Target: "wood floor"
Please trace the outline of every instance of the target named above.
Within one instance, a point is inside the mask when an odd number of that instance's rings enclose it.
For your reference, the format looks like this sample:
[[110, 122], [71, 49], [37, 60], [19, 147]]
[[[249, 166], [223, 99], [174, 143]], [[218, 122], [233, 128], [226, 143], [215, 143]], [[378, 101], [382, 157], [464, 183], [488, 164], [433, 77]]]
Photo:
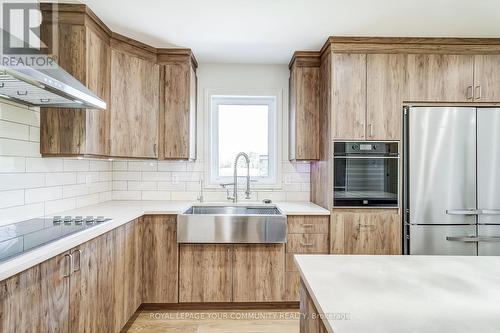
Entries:
[[295, 309], [293, 310], [191, 310], [187, 311], [181, 310], [165, 310], [159, 311], [143, 310], [139, 310], [137, 316], [124, 332], [137, 333], [150, 333], [154, 332], [171, 333], [277, 333], [299, 333], [299, 311]]

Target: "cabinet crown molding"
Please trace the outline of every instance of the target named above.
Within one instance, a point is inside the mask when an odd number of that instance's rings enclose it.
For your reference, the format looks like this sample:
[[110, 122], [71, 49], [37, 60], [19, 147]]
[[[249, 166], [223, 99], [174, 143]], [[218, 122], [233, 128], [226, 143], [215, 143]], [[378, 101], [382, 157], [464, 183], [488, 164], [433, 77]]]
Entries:
[[321, 59], [321, 52], [319, 51], [295, 51], [289, 63], [289, 66], [290, 70], [293, 66], [300, 67], [320, 67]]

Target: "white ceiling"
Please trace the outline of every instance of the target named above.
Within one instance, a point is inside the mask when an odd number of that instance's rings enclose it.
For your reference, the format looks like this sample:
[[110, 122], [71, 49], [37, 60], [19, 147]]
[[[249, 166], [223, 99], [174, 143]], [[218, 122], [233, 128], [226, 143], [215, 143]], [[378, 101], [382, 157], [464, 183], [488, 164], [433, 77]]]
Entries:
[[210, 63], [248, 63], [287, 64], [294, 50], [318, 50], [329, 35], [390, 36], [500, 37], [500, 0], [175, 0], [83, 0], [112, 30], [156, 47], [180, 46], [192, 48], [199, 62]]

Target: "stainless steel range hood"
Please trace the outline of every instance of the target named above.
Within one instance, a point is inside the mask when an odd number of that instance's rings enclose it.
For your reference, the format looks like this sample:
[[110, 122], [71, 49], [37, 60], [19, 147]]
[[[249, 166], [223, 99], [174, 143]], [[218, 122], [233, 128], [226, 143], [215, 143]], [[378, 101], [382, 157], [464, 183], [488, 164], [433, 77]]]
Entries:
[[[46, 69], [42, 69], [24, 66], [25, 67], [9, 67], [0, 65], [0, 98], [2, 98], [31, 106], [66, 108], [81, 108], [106, 109], [106, 103], [94, 94], [76, 79], [68, 73], [58, 66]], [[2, 54], [2, 60], [8, 56]]]

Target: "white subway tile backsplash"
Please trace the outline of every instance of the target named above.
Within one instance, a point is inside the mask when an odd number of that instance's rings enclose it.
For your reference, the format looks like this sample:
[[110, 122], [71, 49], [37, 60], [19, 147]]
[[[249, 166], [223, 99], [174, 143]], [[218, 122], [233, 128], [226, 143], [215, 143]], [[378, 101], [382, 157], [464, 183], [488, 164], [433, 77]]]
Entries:
[[40, 129], [41, 128], [37, 127], [30, 126], [29, 129], [29, 141], [36, 142], [40, 142]]
[[142, 191], [142, 200], [171, 200], [171, 193], [167, 191]]
[[89, 194], [88, 193], [88, 187], [84, 184], [76, 184], [74, 185], [69, 185], [63, 186], [63, 196], [64, 198], [75, 197], [85, 195]]
[[157, 183], [152, 181], [129, 181], [128, 184], [128, 190], [157, 190]]
[[28, 141], [30, 137], [29, 130], [29, 126], [17, 123], [6, 121], [0, 120], [0, 137], [5, 138]]
[[112, 199], [115, 200], [141, 200], [141, 191], [113, 191], [112, 195]]
[[91, 194], [93, 195], [81, 196], [76, 198], [76, 208], [87, 206], [99, 203], [99, 194]]
[[12, 173], [14, 174], [6, 173], [2, 173], [0, 176], [0, 191], [4, 190], [21, 189], [43, 187], [45, 184], [45, 175], [42, 173]]
[[186, 162], [174, 161], [159, 161], [158, 164], [158, 171], [173, 171], [177, 172], [186, 171]]
[[112, 190], [115, 191], [126, 191], [127, 189], [127, 181], [113, 181], [112, 184]]
[[44, 203], [28, 204], [25, 205], [20, 208], [19, 206], [2, 209], [0, 209], [0, 225], [4, 225], [17, 222], [28, 219], [43, 216], [44, 214]]
[[25, 190], [25, 201], [27, 204], [32, 203], [41, 202], [45, 201], [61, 199], [62, 197], [62, 187], [58, 186], [53, 187], [45, 187], [33, 189], [29, 189]]
[[198, 194], [198, 192], [189, 192], [186, 191], [182, 192], [172, 192], [171, 195], [171, 200], [178, 201], [193, 201], [197, 200]]
[[7, 156], [21, 156], [38, 157], [40, 156], [39, 151], [39, 143], [26, 141], [16, 140], [10, 139], [0, 138], [0, 155]]
[[165, 182], [162, 181], [158, 182], [158, 190], [178, 191], [183, 191], [187, 188], [186, 187], [184, 182], [179, 182], [175, 184], [171, 182]]
[[90, 166], [90, 162], [89, 160], [79, 159], [64, 159], [63, 162], [64, 171], [75, 171], [73, 172], [80, 171], [89, 171]]
[[157, 171], [158, 167], [158, 162], [156, 161], [129, 161], [128, 164], [128, 170], [131, 171]]
[[128, 162], [126, 161], [113, 161], [112, 164], [112, 170], [115, 171], [127, 171], [128, 169]]
[[20, 206], [24, 204], [24, 190], [14, 190], [10, 191], [0, 191], [0, 208], [5, 208], [15, 206]]
[[45, 182], [46, 186], [68, 185], [72, 184], [76, 184], [77, 180], [77, 176], [75, 173], [69, 172], [57, 172], [53, 173], [46, 173], [45, 176]]
[[18, 123], [32, 126], [39, 127], [40, 121], [40, 117], [39, 112], [35, 111], [29, 109], [24, 107], [16, 106], [6, 103], [0, 103], [0, 119]]
[[171, 179], [171, 172], [143, 172], [142, 175], [142, 180], [145, 181], [170, 181]]
[[63, 160], [59, 158], [26, 158], [26, 172], [63, 172]]
[[77, 183], [82, 184], [89, 184], [94, 183], [99, 181], [99, 173], [95, 171], [91, 172], [78, 172], [77, 175]]
[[13, 172], [25, 172], [26, 169], [25, 164], [25, 157], [16, 157], [4, 156], [0, 156], [0, 173]]
[[45, 202], [45, 215], [49, 215], [61, 212], [67, 210], [75, 209], [76, 207], [76, 198], [67, 198], [65, 199], [49, 201]]
[[310, 201], [310, 193], [308, 192], [286, 192], [286, 201]]
[[92, 160], [90, 161], [89, 170], [92, 171], [111, 171], [111, 165], [110, 161], [98, 160]]
[[124, 180], [137, 181], [141, 180], [141, 172], [136, 172], [120, 171], [116, 171], [118, 172], [113, 172], [113, 180]]

